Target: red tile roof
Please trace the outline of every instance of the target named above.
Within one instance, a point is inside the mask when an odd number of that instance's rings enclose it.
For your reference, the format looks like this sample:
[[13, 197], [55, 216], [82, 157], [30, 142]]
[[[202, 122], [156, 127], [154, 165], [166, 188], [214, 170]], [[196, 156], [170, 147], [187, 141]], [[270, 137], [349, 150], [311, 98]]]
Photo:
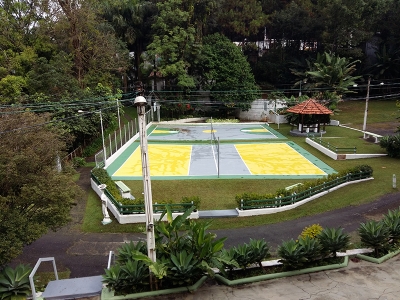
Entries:
[[287, 112], [295, 113], [300, 114], [307, 114], [314, 115], [318, 114], [321, 115], [334, 114], [331, 110], [320, 104], [313, 99], [309, 99], [299, 104], [288, 109]]

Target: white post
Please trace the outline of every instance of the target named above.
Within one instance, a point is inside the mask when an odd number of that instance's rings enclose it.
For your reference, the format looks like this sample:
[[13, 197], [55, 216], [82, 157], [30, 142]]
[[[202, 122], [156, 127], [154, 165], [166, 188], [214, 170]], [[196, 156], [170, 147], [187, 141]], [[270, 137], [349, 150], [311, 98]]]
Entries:
[[145, 210], [146, 218], [147, 247], [148, 249], [148, 256], [154, 263], [156, 260], [155, 240], [154, 231], [154, 222], [152, 202], [152, 195], [150, 175], [149, 164], [148, 152], [147, 139], [146, 129], [145, 114], [146, 100], [143, 96], [139, 96], [135, 98], [134, 104], [137, 108], [138, 114], [139, 127], [139, 131], [141, 151], [142, 169], [144, 189]]
[[397, 175], [393, 174], [393, 180], [392, 178], [393, 182], [392, 180], [393, 184], [394, 185], [392, 185], [395, 190], [396, 188], [396, 176]]
[[102, 224], [105, 225], [106, 225], [112, 222], [112, 221], [109, 216], [107, 208], [107, 204], [108, 198], [105, 194], [104, 191], [106, 189], [106, 185], [104, 184], [102, 184], [97, 187], [102, 191], [101, 197], [102, 207], [103, 217]]
[[370, 87], [370, 82], [371, 78], [369, 76], [368, 80], [367, 91], [366, 100], [364, 116], [363, 129], [364, 135], [364, 139], [365, 137], [366, 125], [367, 120], [368, 108], [369, 95]]

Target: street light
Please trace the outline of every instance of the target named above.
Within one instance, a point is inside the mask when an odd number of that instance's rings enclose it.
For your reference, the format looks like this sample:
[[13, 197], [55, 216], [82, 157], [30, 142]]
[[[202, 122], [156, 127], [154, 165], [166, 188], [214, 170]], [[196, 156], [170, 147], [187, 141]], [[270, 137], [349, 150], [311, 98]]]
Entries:
[[302, 83], [307, 83], [307, 79], [303, 79], [305, 80], [301, 80], [300, 83], [299, 93], [299, 97], [302, 96]]
[[364, 133], [364, 137], [365, 139], [366, 124], [367, 120], [368, 108], [369, 95], [370, 89], [370, 85], [371, 77], [368, 77], [367, 92], [366, 98], [366, 102], [364, 116], [363, 129], [362, 129]]
[[[366, 102], [364, 116], [363, 129], [362, 129], [364, 133], [364, 139], [366, 136], [365, 132], [366, 130], [366, 126], [368, 110], [368, 105], [370, 89], [370, 85], [371, 77], [369, 77], [368, 80], [367, 89]], [[384, 85], [384, 82], [381, 82], [380, 85]]]
[[146, 221], [147, 246], [148, 252], [148, 256], [154, 263], [156, 260], [155, 242], [154, 229], [154, 223], [152, 201], [152, 195], [150, 175], [149, 164], [147, 141], [145, 118], [145, 109], [147, 102], [143, 96], [139, 96], [134, 99], [134, 104], [137, 108], [139, 125], [139, 131], [141, 151], [142, 170], [143, 178]]
[[[100, 117], [101, 129], [102, 137], [103, 153], [103, 162], [105, 167], [106, 165], [106, 151], [105, 142], [103, 126], [102, 114], [101, 110], [95, 112], [98, 113], [99, 113]], [[78, 110], [78, 113], [89, 113], [82, 110]]]

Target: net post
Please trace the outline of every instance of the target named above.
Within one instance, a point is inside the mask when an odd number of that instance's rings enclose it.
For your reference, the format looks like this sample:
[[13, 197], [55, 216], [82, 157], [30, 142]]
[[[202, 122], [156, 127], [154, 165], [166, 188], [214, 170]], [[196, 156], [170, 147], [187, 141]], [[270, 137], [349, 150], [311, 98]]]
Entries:
[[218, 167], [218, 179], [220, 176], [220, 140], [218, 136], [217, 143], [217, 151]]

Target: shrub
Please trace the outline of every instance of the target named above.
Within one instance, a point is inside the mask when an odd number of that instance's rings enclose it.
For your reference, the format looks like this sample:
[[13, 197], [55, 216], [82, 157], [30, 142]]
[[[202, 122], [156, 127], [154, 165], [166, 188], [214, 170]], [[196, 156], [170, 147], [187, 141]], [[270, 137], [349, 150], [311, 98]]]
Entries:
[[374, 248], [374, 253], [375, 257], [379, 257], [379, 255], [384, 253], [388, 251], [389, 247], [390, 237], [390, 233], [389, 228], [385, 226], [384, 222], [370, 221], [366, 223], [361, 223], [359, 229], [359, 234], [361, 238], [361, 242], [368, 247]]
[[283, 264], [284, 269], [289, 270], [294, 270], [302, 268], [306, 263], [307, 259], [303, 251], [303, 247], [299, 243], [292, 239], [291, 240], [283, 242], [281, 246], [278, 247], [278, 255], [282, 258], [278, 261]]
[[72, 160], [73, 167], [76, 168], [85, 166], [86, 163], [85, 158], [81, 157], [74, 157]]
[[391, 135], [383, 136], [380, 141], [379, 143], [381, 147], [385, 149], [388, 154], [388, 156], [395, 158], [396, 157], [400, 157], [400, 133], [395, 134], [397, 135]]
[[301, 248], [302, 254], [306, 260], [304, 263], [308, 265], [316, 260], [320, 259], [321, 253], [321, 246], [318, 240], [319, 239], [315, 239], [308, 236], [304, 237], [300, 237], [298, 241], [299, 244]]
[[313, 239], [314, 239], [322, 232], [323, 228], [323, 227], [318, 224], [315, 224], [305, 227], [300, 235], [300, 237], [305, 238], [305, 237], [309, 237]]
[[399, 243], [400, 239], [400, 208], [393, 210], [389, 210], [387, 214], [383, 217], [383, 222], [388, 229], [389, 229], [390, 235], [390, 241], [392, 245]]
[[349, 244], [350, 238], [347, 234], [343, 233], [343, 228], [324, 228], [320, 234], [317, 237], [322, 247], [321, 251], [323, 255], [324, 254], [329, 254], [336, 258], [336, 252], [341, 250], [347, 248]]
[[14, 269], [8, 266], [3, 269], [0, 274], [0, 299], [6, 299], [4, 300], [13, 299], [17, 300], [20, 299], [25, 299], [29, 295], [31, 291], [29, 279], [29, 275], [33, 269], [26, 265], [20, 264]]

